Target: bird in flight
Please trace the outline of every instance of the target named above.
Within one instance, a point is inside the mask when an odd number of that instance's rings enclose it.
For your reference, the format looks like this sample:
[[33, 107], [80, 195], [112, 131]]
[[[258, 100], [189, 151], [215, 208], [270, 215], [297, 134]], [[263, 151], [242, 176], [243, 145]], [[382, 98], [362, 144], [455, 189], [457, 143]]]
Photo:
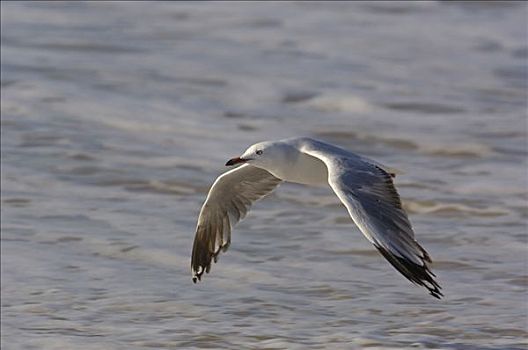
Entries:
[[241, 165], [224, 173], [218, 177], [210, 189], [199, 215], [191, 257], [191, 266], [193, 282], [200, 280], [204, 272], [209, 273], [212, 261], [216, 262], [220, 251], [225, 252], [231, 243], [231, 228], [244, 217], [254, 202], [269, 194], [283, 181], [311, 185], [329, 185], [346, 208], [351, 218], [363, 234], [388, 261], [393, 267], [414, 284], [425, 287], [431, 295], [439, 299], [443, 295], [428, 265], [431, 261], [430, 256], [415, 239], [411, 225], [393, 183], [392, 179], [395, 175], [391, 170], [376, 162], [333, 145], [309, 138], [304, 137], [273, 141], [260, 142], [251, 146], [240, 156], [229, 160], [225, 166]]

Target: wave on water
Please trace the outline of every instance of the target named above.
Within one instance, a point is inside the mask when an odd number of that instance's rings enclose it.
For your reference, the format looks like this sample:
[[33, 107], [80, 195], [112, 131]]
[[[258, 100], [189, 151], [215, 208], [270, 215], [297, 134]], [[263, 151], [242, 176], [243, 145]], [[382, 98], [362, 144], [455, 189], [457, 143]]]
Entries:
[[445, 203], [434, 201], [404, 200], [402, 204], [406, 211], [411, 214], [431, 214], [443, 216], [457, 216], [455, 217], [466, 216], [493, 217], [508, 215], [508, 211], [498, 207], [493, 207], [479, 208], [459, 203]]
[[406, 151], [410, 151], [431, 156], [463, 158], [480, 157], [484, 157], [493, 154], [491, 147], [481, 143], [445, 143], [438, 141], [428, 141], [402, 135], [398, 136], [388, 135], [381, 133], [375, 133], [360, 131], [321, 131], [313, 133], [316, 138], [328, 139], [335, 142], [340, 142], [345, 145], [351, 142], [355, 142], [359, 144], [371, 144], [394, 148]]
[[372, 112], [376, 107], [370, 103], [365, 99], [358, 96], [348, 95], [321, 95], [323, 96], [318, 96], [311, 99], [306, 98], [306, 101], [303, 102], [304, 105], [311, 107], [324, 112], [336, 112], [359, 113], [367, 113]]

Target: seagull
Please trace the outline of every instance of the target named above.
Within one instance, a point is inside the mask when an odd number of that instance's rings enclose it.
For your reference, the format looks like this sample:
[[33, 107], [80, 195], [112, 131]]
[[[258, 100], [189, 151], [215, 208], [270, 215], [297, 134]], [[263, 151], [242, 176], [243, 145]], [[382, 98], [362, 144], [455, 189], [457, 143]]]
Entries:
[[413, 230], [393, 183], [394, 171], [372, 160], [327, 143], [306, 137], [269, 141], [257, 143], [251, 146], [240, 156], [227, 161], [226, 166], [241, 165], [220, 175], [211, 187], [199, 214], [191, 258], [192, 279], [194, 283], [201, 279], [204, 272], [209, 273], [212, 261], [216, 263], [219, 253], [227, 250], [231, 241], [231, 230], [234, 225], [244, 218], [253, 203], [269, 194], [283, 182], [290, 182], [308, 185], [329, 185], [346, 208], [353, 221], [363, 234], [397, 271], [413, 283], [426, 288], [431, 295], [439, 299], [443, 296], [440, 285], [436, 282], [428, 264], [432, 262], [430, 256], [415, 239]]

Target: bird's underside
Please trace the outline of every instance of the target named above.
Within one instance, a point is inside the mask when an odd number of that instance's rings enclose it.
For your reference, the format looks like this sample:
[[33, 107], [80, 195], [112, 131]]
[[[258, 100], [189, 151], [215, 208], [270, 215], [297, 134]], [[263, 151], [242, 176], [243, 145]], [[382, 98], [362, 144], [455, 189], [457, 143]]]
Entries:
[[[386, 171], [377, 164], [372, 163], [351, 153], [343, 155], [342, 150], [311, 139], [310, 142], [299, 147], [304, 154], [321, 160], [328, 167], [328, 183], [347, 209], [352, 219], [366, 237], [394, 268], [413, 283], [426, 288], [432, 296], [439, 298], [443, 295], [438, 284], [428, 266], [431, 260], [428, 254], [416, 241], [409, 220], [401, 205], [400, 199], [392, 181], [393, 174]], [[210, 271], [212, 261], [216, 262], [217, 258], [221, 251], [226, 251], [230, 244], [232, 227], [245, 216], [253, 203], [270, 193], [283, 181], [265, 170], [249, 164], [245, 164], [220, 175], [211, 188], [199, 216], [192, 253], [191, 264], [194, 282], [201, 280], [202, 274]]]

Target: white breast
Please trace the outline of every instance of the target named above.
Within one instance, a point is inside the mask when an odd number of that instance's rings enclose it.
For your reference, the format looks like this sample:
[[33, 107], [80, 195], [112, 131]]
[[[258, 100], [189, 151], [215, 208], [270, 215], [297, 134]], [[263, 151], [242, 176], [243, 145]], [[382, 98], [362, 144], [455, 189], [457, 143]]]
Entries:
[[314, 157], [305, 154], [300, 151], [293, 161], [287, 163], [287, 166], [283, 166], [279, 169], [268, 169], [273, 175], [278, 177], [285, 181], [309, 185], [328, 185], [328, 173], [326, 165], [320, 160]]

